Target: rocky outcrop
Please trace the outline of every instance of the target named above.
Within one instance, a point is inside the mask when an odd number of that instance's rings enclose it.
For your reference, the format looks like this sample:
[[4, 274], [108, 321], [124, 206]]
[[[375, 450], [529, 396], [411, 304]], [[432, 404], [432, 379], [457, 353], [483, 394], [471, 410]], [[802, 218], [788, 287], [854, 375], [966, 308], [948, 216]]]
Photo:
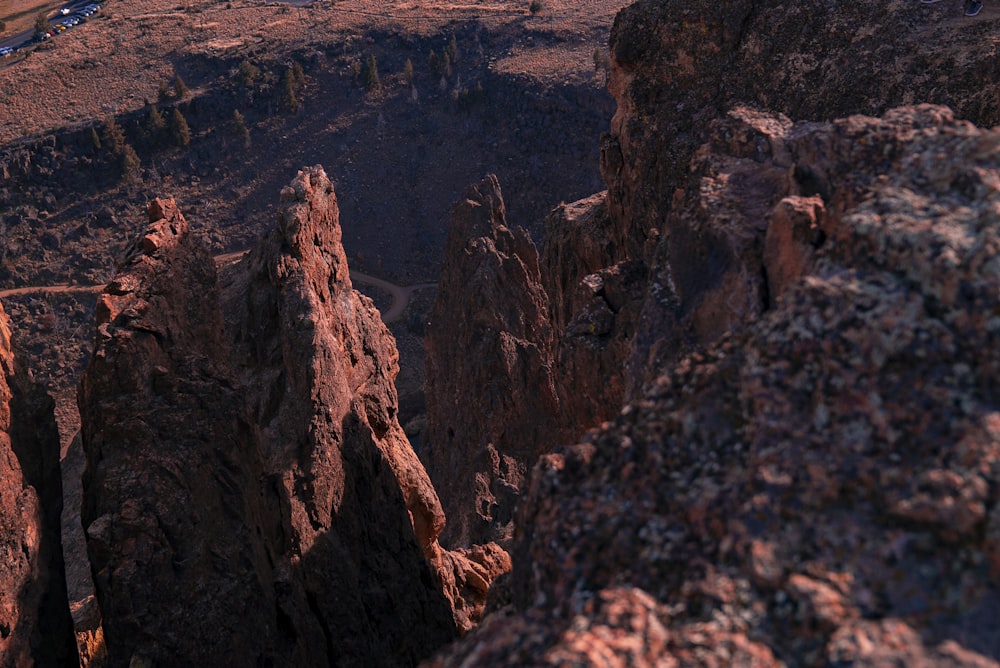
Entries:
[[[601, 145], [601, 165], [608, 192], [557, 208], [546, 221], [538, 276], [513, 272], [489, 276], [462, 244], [476, 245], [475, 236], [448, 242], [435, 322], [429, 336], [427, 461], [450, 518], [449, 540], [470, 541], [466, 526], [508, 522], [508, 503], [525, 478], [502, 471], [615, 415], [624, 400], [638, 400], [654, 383], [659, 370], [761, 315], [799, 272], [822, 235], [813, 198], [822, 198], [820, 174], [811, 173], [805, 161], [777, 155], [768, 138], [783, 133], [791, 118], [831, 119], [857, 113], [881, 113], [894, 106], [921, 100], [948, 103], [961, 115], [986, 126], [999, 122], [992, 21], [948, 18], [951, 7], [874, 1], [789, 7], [787, 3], [742, 1], [721, 6], [690, 0], [670, 4], [643, 0], [619, 13], [611, 36], [612, 68], [609, 86], [619, 106]], [[483, 360], [502, 358], [505, 337], [529, 343], [546, 362], [523, 362], [549, 370], [520, 377]], [[530, 417], [481, 396], [494, 389], [522, 404]], [[517, 318], [483, 316], [483, 303], [525, 310]], [[740, 150], [723, 155], [698, 150], [707, 143], [730, 144]], [[727, 160], [702, 181], [703, 161]], [[795, 235], [796, 256], [775, 256]], [[508, 462], [505, 439], [523, 450]], [[862, 74], [846, 63], [880, 63]], [[492, 328], [487, 331], [465, 326], [478, 318]], [[546, 438], [550, 443], [528, 448], [526, 438]], [[538, 300], [547, 305], [549, 324], [543, 326]], [[728, 114], [740, 105], [750, 105], [739, 120]], [[534, 433], [523, 433], [522, 424], [536, 425]], [[478, 538], [502, 535], [497, 529]]]
[[[1000, 424], [997, 412], [1000, 351], [1000, 132], [979, 130], [942, 107], [924, 106], [891, 110], [882, 118], [856, 116], [826, 124], [802, 123], [740, 111], [712, 127], [719, 139], [701, 148], [692, 179], [709, 185], [674, 212], [725, 211], [724, 204], [748, 197], [745, 180], [725, 177], [751, 155], [768, 187], [756, 190], [757, 215], [726, 223], [761, 236], [757, 246], [777, 294], [756, 294], [771, 310], [711, 346], [665, 368], [652, 390], [581, 444], [543, 458], [534, 472], [518, 524], [523, 533], [514, 546], [513, 608], [487, 622], [436, 665], [553, 665], [579, 662], [612, 665], [997, 665], [1000, 649], [992, 621], [1000, 607]], [[694, 216], [680, 221], [692, 227], [704, 223]]]
[[666, 3], [655, 0], [641, 0], [619, 12], [611, 34], [612, 66], [609, 88], [619, 104], [608, 135], [602, 140], [602, 174], [609, 189], [609, 210], [615, 224], [615, 239], [625, 256], [640, 257], [657, 244], [667, 222], [674, 190], [684, 181], [692, 153], [705, 141], [708, 123], [738, 105], [747, 104], [798, 119], [830, 120], [858, 113], [878, 115], [895, 106], [925, 102], [951, 105], [959, 116], [987, 128], [1000, 123], [993, 21], [960, 19], [956, 7], [944, 4], [930, 8], [902, 0], [888, 4], [876, 0], [812, 5], [742, 0], [721, 5], [695, 0]]
[[436, 495], [396, 419], [395, 376], [398, 370], [395, 345], [371, 301], [352, 290], [340, 236], [337, 201], [329, 180], [319, 167], [303, 171], [282, 193], [277, 230], [241, 260], [216, 273], [212, 261], [171, 200], [155, 200], [150, 206], [150, 225], [99, 302], [96, 350], [80, 391], [83, 445], [88, 459], [83, 517], [111, 666], [136, 661], [168, 664], [311, 665], [411, 665], [444, 643], [481, 610], [498, 555], [451, 559], [436, 543], [445, 519]]
[[15, 358], [7, 315], [0, 306], [0, 666], [44, 665], [72, 665], [78, 660], [66, 591], [60, 532], [62, 493], [59, 465], [59, 438], [53, 414], [54, 403], [50, 396], [32, 382], [26, 369]]
[[[699, 188], [718, 188], [718, 184], [693, 182], [688, 173], [699, 147], [710, 141], [727, 141], [711, 125], [742, 104], [797, 119], [828, 120], [858, 113], [880, 114], [897, 105], [925, 102], [948, 104], [961, 116], [988, 128], [999, 122], [992, 40], [994, 21], [959, 19], [955, 7], [869, 1], [792, 7], [778, 2], [735, 2], [722, 7], [694, 1], [668, 4], [643, 0], [619, 12], [611, 35], [612, 71], [609, 86], [619, 106], [601, 146], [602, 174], [608, 187], [607, 203], [612, 251], [607, 267], [625, 260], [642, 261], [650, 276], [638, 322], [615, 323], [621, 330], [636, 332], [625, 362], [624, 395], [637, 400], [653, 380], [647, 371], [680, 359], [686, 352], [714, 341], [724, 332], [757, 316], [768, 302], [767, 283], [759, 272], [759, 235], [742, 232], [744, 239], [734, 237], [729, 220], [760, 218], [760, 211], [739, 208], [758, 195], [754, 190], [780, 188], [781, 173], [756, 173], [751, 165], [772, 153], [764, 132], [758, 145], [743, 144], [745, 171], [736, 166], [730, 174], [749, 192], [728, 191], [734, 202], [706, 199], [706, 209], [697, 215], [674, 211], [698, 201]], [[800, 170], [796, 175], [806, 196], [817, 195], [808, 183], [815, 176]], [[860, 72], [856, 63], [880, 63]]]
[[421, 456], [436, 487], [449, 520], [442, 538], [447, 545], [463, 546], [510, 538], [514, 511], [528, 468], [547, 446], [560, 440], [558, 399], [553, 380], [552, 355], [552, 328], [549, 318], [548, 299], [541, 282], [537, 251], [525, 229], [508, 226], [499, 181], [492, 175], [468, 190], [452, 211], [443, 271], [426, 338], [426, 388], [428, 424]]
[[629, 355], [647, 281], [647, 270], [641, 261], [629, 260], [616, 261], [617, 249], [612, 237], [613, 224], [607, 210], [606, 192], [557, 208], [545, 219], [545, 236], [540, 257], [541, 277], [548, 298], [553, 332], [552, 354], [555, 386], [559, 401], [561, 423], [567, 436], [575, 441], [587, 427], [601, 423], [617, 414], [625, 393], [623, 362]]

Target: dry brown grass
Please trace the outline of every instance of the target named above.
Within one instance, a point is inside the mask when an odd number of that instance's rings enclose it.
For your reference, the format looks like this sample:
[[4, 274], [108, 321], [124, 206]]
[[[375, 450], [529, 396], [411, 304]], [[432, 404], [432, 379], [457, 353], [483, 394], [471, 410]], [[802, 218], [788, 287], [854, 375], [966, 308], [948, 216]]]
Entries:
[[[506, 29], [524, 36], [510, 53], [492, 54], [497, 72], [518, 73], [555, 83], [584, 76], [593, 68], [590, 57], [596, 41], [604, 40], [614, 15], [628, 0], [545, 0], [545, 11], [532, 17], [527, 0], [501, 3], [495, 0], [448, 2], [423, 2], [411, 0], [341, 0], [319, 3], [313, 8], [299, 8], [279, 3], [265, 4], [257, 0], [145, 0], [139, 5], [121, 0], [109, 0], [99, 15], [55, 38], [25, 61], [0, 67], [0, 102], [8, 113], [0, 117], [0, 144], [108, 115], [138, 110], [147, 99], [155, 99], [159, 83], [174, 76], [172, 62], [189, 55], [229, 56], [270, 44], [307, 48], [351, 36], [376, 32], [434, 36], [457, 22], [473, 21], [490, 29]], [[36, 0], [3, 0], [26, 17], [29, 28], [40, 6], [56, 10], [61, 4]], [[547, 34], [558, 37], [560, 48], [539, 44]]]
[[44, 12], [50, 16], [62, 6], [63, 2], [48, 0], [0, 0], [0, 21], [6, 22], [6, 29], [0, 33], [0, 38], [28, 29], [32, 27], [39, 12]]

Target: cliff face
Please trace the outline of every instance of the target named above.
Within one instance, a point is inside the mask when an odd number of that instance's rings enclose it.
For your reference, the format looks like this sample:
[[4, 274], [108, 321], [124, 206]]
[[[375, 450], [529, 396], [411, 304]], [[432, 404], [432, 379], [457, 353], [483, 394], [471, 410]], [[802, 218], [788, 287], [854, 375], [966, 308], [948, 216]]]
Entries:
[[59, 467], [59, 439], [53, 413], [54, 402], [42, 389], [32, 383], [25, 370], [15, 359], [7, 315], [0, 306], [0, 666], [41, 665], [69, 665], [77, 660], [76, 649], [67, 597], [60, 534], [60, 516], [62, 505], [62, 491]]
[[80, 391], [83, 444], [88, 458], [83, 516], [111, 666], [143, 660], [166, 664], [411, 665], [453, 636], [473, 610], [453, 611], [453, 606], [480, 607], [496, 569], [489, 555], [451, 558], [436, 545], [445, 518], [433, 489], [396, 420], [394, 379], [398, 369], [394, 343], [371, 301], [352, 290], [340, 237], [336, 196], [321, 167], [301, 172], [283, 192], [277, 230], [241, 260], [216, 273], [212, 260], [171, 201], [155, 200], [150, 207], [150, 226], [99, 302], [97, 346]]
[[[456, 666], [472, 655], [489, 666], [607, 660], [625, 665], [814, 664], [995, 665], [1000, 652], [992, 621], [1000, 605], [1000, 426], [997, 416], [1000, 330], [1000, 132], [979, 130], [939, 106], [894, 109], [881, 119], [857, 116], [831, 123], [800, 123], [740, 110], [711, 128], [713, 141], [700, 149], [691, 180], [716, 185], [691, 194], [705, 211], [746, 196], [745, 182], [726, 176], [751, 155], [760, 173], [787, 172], [784, 188], [756, 200], [765, 222], [766, 274], [781, 288], [768, 297], [771, 310], [742, 330], [663, 369], [655, 388], [582, 443], [541, 460], [531, 479], [514, 551], [514, 609], [483, 627], [439, 663]], [[795, 173], [809, 173], [809, 191], [804, 191]]]
[[[790, 6], [776, 2], [707, 3], [640, 1], [618, 13], [611, 37], [612, 67], [609, 87], [619, 107], [601, 144], [601, 165], [608, 192], [557, 208], [546, 221], [538, 275], [488, 274], [462, 244], [478, 245], [476, 233], [454, 240], [465, 228], [453, 225], [445, 257], [436, 322], [429, 331], [427, 392], [430, 424], [425, 451], [433, 481], [441, 488], [455, 539], [469, 539], [464, 524], [489, 523], [495, 513], [507, 521], [496, 480], [516, 486], [525, 478], [498, 473], [514, 441], [526, 456], [548, 450], [615, 415], [624, 401], [641, 399], [663, 368], [761, 315], [801, 267], [793, 257], [773, 257], [778, 231], [764, 249], [771, 209], [787, 195], [803, 198], [782, 204], [786, 228], [818, 215], [808, 198], [825, 198], [822, 173], [812, 173], [814, 161], [775, 153], [789, 148], [769, 145], [770, 137], [784, 132], [792, 118], [821, 121], [862, 113], [879, 114], [897, 105], [926, 101], [951, 104], [959, 115], [986, 126], [1000, 122], [993, 21], [956, 18], [953, 7], [899, 1]], [[500, 358], [506, 336], [534, 347], [548, 368], [541, 376], [474, 369], [481, 359]], [[485, 328], [464, 327], [486, 303], [501, 312], [523, 309], [522, 318], [498, 317]], [[526, 408], [499, 408], [496, 401], [482, 398], [494, 386]], [[529, 433], [522, 428], [528, 411], [533, 425], [555, 425]], [[706, 144], [731, 144], [730, 153], [706, 152]], [[546, 437], [556, 438], [526, 448], [524, 437]], [[713, 159], [717, 176], [699, 176]], [[745, 104], [740, 121], [728, 113]]]
[[742, 103], [805, 120], [830, 120], [854, 114], [880, 114], [892, 107], [919, 102], [947, 104], [960, 116], [987, 128], [1000, 123], [993, 21], [961, 19], [955, 6], [926, 7], [904, 0], [809, 4], [740, 0], [722, 5], [694, 0], [666, 3], [655, 0], [641, 0], [618, 13], [611, 35], [612, 71], [609, 86], [619, 106], [602, 145], [602, 174], [609, 189], [609, 206], [623, 254], [641, 257], [667, 222], [673, 190], [683, 181], [693, 151], [704, 142], [708, 122]]
[[511, 538], [514, 509], [529, 466], [548, 444], [559, 441], [559, 407], [553, 380], [552, 355], [552, 331], [545, 292], [541, 283], [537, 251], [524, 229], [508, 227], [499, 183], [493, 175], [466, 191], [463, 200], [452, 209], [445, 263], [427, 336], [426, 388], [428, 419], [423, 456], [450, 519], [443, 538], [448, 544], [461, 545]]
[[[689, 179], [689, 169], [699, 147], [710, 141], [729, 141], [712, 132], [712, 123], [740, 104], [802, 120], [830, 120], [856, 114], [880, 114], [893, 107], [918, 102], [948, 104], [958, 115], [987, 128], [1000, 123], [993, 21], [960, 18], [955, 7], [905, 2], [865, 2], [791, 6], [776, 2], [735, 2], [720, 6], [697, 2], [666, 3], [642, 0], [620, 12], [611, 34], [612, 70], [609, 87], [619, 104], [609, 132], [602, 140], [602, 174], [608, 187], [609, 236], [616, 243], [609, 264], [625, 259], [642, 260], [650, 272], [641, 315], [634, 328], [624, 385], [626, 397], [638, 398], [654, 379], [646, 371], [678, 360], [685, 352], [716, 340], [725, 331], [757, 316], [767, 304], [767, 283], [760, 270], [761, 210], [774, 198], [767, 193], [781, 187], [779, 172], [734, 171], [731, 176], [742, 181], [745, 192], [729, 189], [730, 202], [707, 198], [705, 211], [675, 213], [676, 206], [691, 206], [692, 188], [703, 187]], [[763, 136], [757, 145], [746, 145], [741, 159], [754, 161], [773, 152]], [[821, 195], [808, 182], [815, 177], [797, 166], [802, 192]], [[757, 220], [757, 234], [742, 225]]]

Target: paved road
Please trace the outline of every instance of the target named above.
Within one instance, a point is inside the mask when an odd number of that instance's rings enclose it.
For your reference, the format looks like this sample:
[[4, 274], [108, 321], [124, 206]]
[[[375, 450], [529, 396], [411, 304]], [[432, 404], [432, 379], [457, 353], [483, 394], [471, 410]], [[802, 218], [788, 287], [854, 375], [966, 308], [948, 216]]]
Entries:
[[[5, 46], [17, 49], [30, 42], [34, 34], [34, 29], [32, 28], [0, 40], [0, 48]], [[68, 8], [71, 14], [83, 9], [87, 5], [101, 0], [75, 0], [62, 6]], [[49, 24], [54, 25], [66, 17], [58, 12], [55, 15], [49, 18]]]
[[[384, 290], [390, 294], [392, 298], [390, 306], [382, 315], [383, 321], [387, 323], [397, 320], [402, 316], [414, 291], [436, 287], [437, 283], [424, 283], [407, 286], [399, 286], [374, 276], [351, 270], [350, 275], [353, 282], [372, 286]], [[105, 288], [105, 284], [95, 285], [74, 285], [61, 284], [48, 286], [32, 286], [0, 290], [0, 298], [32, 294], [99, 293]], [[247, 250], [215, 256], [216, 264], [221, 264], [235, 260], [245, 255]]]

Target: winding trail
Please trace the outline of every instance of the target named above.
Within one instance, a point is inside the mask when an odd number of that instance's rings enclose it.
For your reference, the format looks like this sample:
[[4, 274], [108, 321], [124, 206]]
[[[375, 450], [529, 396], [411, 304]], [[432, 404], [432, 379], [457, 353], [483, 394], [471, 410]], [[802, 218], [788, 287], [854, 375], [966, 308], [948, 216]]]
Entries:
[[[374, 276], [351, 270], [350, 275], [352, 282], [369, 285], [388, 292], [392, 298], [389, 308], [381, 314], [385, 323], [394, 322], [402, 316], [414, 291], [438, 287], [436, 283], [423, 283], [406, 286], [399, 286]], [[30, 286], [0, 290], [0, 298], [34, 294], [99, 293], [105, 288], [107, 284], [93, 285], [80, 285], [59, 284], [47, 286]], [[220, 265], [233, 261], [245, 255], [248, 251], [241, 251], [214, 256], [215, 262]]]

